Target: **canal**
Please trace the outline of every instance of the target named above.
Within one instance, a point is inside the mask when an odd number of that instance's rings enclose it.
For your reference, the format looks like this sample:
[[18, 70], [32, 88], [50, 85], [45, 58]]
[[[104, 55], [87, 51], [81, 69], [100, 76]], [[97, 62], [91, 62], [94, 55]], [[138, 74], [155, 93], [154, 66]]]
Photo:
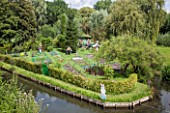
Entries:
[[[36, 83], [32, 82], [20, 77], [18, 77], [18, 81], [22, 88], [23, 89], [27, 92], [30, 90], [32, 90], [33, 94], [35, 97], [35, 101], [39, 102], [39, 104], [42, 100], [42, 108], [40, 112], [41, 113], [170, 113], [170, 87], [169, 83], [158, 84], [159, 83], [158, 81], [156, 86], [155, 87], [155, 94], [153, 100], [143, 103], [142, 104], [137, 106], [133, 109], [124, 108], [124, 109], [120, 108], [116, 109], [112, 108], [113, 109], [104, 109], [100, 107], [78, 99], [59, 92], [55, 92], [54, 90], [44, 87], [43, 86]], [[10, 74], [5, 73], [4, 76], [3, 74], [4, 79], [8, 79], [12, 77]]]

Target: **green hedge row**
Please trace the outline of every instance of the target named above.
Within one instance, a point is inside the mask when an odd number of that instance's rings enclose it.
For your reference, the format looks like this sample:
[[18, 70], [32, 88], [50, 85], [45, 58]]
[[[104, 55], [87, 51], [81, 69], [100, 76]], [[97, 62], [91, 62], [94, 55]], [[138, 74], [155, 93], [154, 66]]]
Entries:
[[[55, 68], [51, 66], [48, 67], [49, 76], [53, 77], [53, 78], [61, 80], [65, 82], [70, 83], [77, 86], [81, 87], [85, 89], [90, 90], [97, 92], [100, 92], [100, 83], [105, 84], [106, 92], [108, 94], [116, 94], [127, 93], [134, 90], [137, 80], [137, 75], [135, 74], [131, 74], [129, 78], [125, 80], [120, 81], [106, 80], [94, 80], [88, 79], [83, 76], [79, 75], [76, 75], [67, 71], [62, 70], [57, 68]], [[35, 64], [32, 62], [27, 61], [22, 59], [17, 58], [13, 58], [9, 56], [1, 55], [0, 56], [0, 60], [4, 61], [5, 62], [25, 69], [36, 73], [42, 73], [41, 69], [42, 65], [40, 64]]]
[[11, 64], [22, 68], [36, 73], [42, 74], [42, 64], [40, 63], [35, 63], [28, 61], [27, 60], [16, 57], [13, 57], [4, 55], [0, 55], [0, 60], [9, 64]]

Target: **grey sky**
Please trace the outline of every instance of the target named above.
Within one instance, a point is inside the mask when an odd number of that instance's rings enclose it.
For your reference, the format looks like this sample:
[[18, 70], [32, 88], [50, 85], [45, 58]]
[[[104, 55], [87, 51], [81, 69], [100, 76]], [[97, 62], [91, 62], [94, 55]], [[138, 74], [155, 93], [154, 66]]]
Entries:
[[[93, 7], [93, 5], [99, 0], [64, 0], [68, 5], [69, 3], [69, 7], [80, 9], [81, 7], [90, 6], [88, 7]], [[170, 0], [166, 0], [165, 6], [165, 10], [168, 12], [170, 12]], [[54, 1], [52, 0], [45, 0], [48, 1]]]

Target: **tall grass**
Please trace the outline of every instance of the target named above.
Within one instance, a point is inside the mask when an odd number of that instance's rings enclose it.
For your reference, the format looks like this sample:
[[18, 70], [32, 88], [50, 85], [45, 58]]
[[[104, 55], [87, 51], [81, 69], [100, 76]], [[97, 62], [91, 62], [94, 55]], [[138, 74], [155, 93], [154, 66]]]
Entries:
[[170, 65], [170, 47], [157, 47], [158, 49], [164, 57], [165, 59], [165, 63], [166, 65]]

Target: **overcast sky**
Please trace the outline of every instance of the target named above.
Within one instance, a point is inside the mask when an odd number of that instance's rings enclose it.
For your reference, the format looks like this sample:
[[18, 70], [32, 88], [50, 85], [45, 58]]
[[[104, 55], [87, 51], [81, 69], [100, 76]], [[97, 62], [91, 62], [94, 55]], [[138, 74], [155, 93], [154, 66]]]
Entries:
[[[80, 9], [82, 7], [86, 6], [93, 7], [93, 5], [99, 0], [64, 0], [68, 5], [69, 3], [69, 7]], [[170, 0], [166, 0], [165, 7], [165, 9], [168, 11], [166, 12], [170, 12]], [[45, 0], [48, 1], [54, 1], [52, 0]]]

